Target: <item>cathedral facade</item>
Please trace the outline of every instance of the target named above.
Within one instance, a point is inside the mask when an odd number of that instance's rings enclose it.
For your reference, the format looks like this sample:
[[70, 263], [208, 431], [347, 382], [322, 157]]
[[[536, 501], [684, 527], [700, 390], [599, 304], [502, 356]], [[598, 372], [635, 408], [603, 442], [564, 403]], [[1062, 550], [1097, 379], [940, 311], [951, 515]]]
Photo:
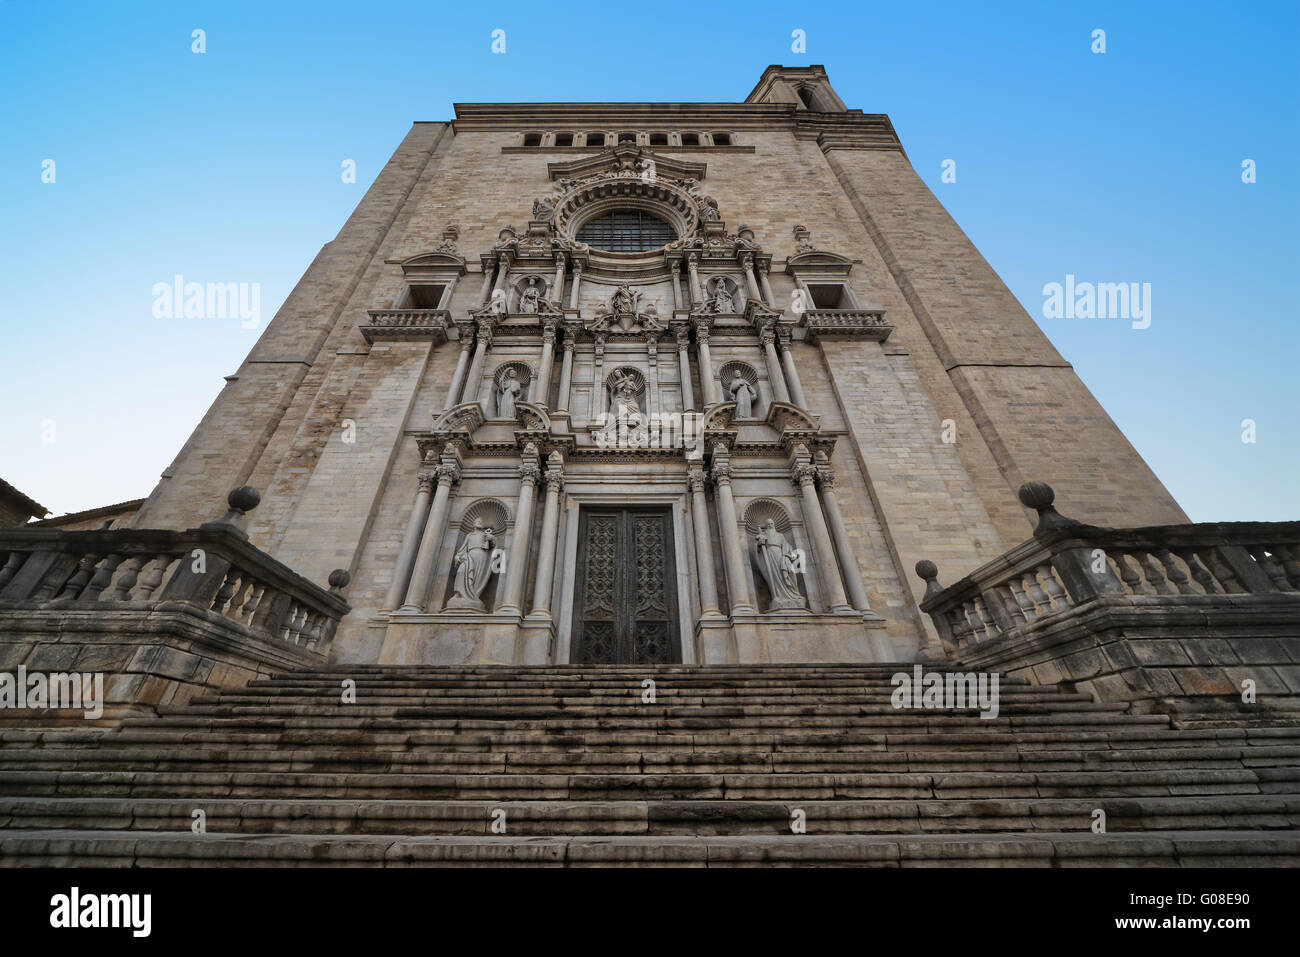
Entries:
[[1015, 489], [1030, 479], [1048, 480], [1073, 509], [1101, 525], [1140, 526], [1186, 522], [1184, 513], [914, 171], [887, 117], [845, 107], [821, 67], [769, 67], [743, 103], [458, 104], [454, 121], [415, 123], [335, 240], [326, 244], [130, 524], [138, 528], [191, 529], [206, 521], [228, 489], [249, 484], [263, 494], [246, 527], [252, 543], [313, 582], [346, 568], [350, 608], [332, 641], [331, 660], [359, 664], [750, 664], [913, 660], [938, 644], [913, 567], [923, 558], [963, 571], [981, 566], [1032, 535], [1033, 513], [1016, 505]]

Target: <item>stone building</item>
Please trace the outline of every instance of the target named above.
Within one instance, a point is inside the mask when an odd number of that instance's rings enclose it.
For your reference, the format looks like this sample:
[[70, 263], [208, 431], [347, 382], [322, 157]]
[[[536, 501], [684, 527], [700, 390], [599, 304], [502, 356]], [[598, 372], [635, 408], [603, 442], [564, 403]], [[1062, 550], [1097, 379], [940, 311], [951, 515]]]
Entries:
[[135, 527], [183, 529], [205, 521], [228, 488], [248, 484], [264, 493], [248, 529], [252, 542], [312, 581], [347, 568], [351, 608], [333, 642], [334, 661], [402, 664], [622, 662], [731, 663], [906, 660], [935, 639], [912, 567], [922, 557], [962, 570], [980, 565], [1026, 537], [1033, 526], [1012, 493], [1026, 478], [1048, 478], [1074, 509], [1104, 524], [1141, 525], [1186, 521], [1177, 504], [913, 170], [887, 117], [845, 107], [821, 67], [770, 67], [741, 104], [458, 104], [453, 122], [416, 122], [337, 237], [325, 246], [132, 521]]

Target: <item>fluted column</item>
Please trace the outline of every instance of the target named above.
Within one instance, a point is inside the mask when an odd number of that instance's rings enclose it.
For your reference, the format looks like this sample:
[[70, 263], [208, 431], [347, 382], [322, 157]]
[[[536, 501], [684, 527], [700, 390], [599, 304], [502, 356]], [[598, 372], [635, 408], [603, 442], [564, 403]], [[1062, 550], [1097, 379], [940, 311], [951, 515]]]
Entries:
[[428, 592], [432, 584], [434, 564], [440, 547], [450, 505], [452, 485], [459, 481], [461, 472], [458, 454], [450, 450], [445, 450], [438, 464], [433, 471], [436, 479], [436, 491], [422, 534], [418, 551], [401, 612], [422, 613], [426, 607]]
[[566, 328], [564, 340], [562, 344], [563, 352], [561, 375], [557, 400], [557, 409], [568, 412], [570, 403], [573, 367], [573, 356], [576, 343], [576, 333]]
[[692, 466], [688, 474], [688, 482], [691, 498], [698, 579], [702, 616], [719, 615], [717, 588], [714, 578], [714, 562], [711, 545], [705, 490], [705, 474], [702, 466]]
[[830, 464], [819, 464], [817, 468], [821, 500], [838, 555], [849, 598], [854, 608], [863, 612], [871, 610], [862, 582], [862, 576], [853, 551], [834, 491], [834, 471]]
[[414, 560], [420, 541], [421, 530], [428, 517], [430, 502], [437, 479], [434, 471], [421, 471], [418, 476], [418, 488], [394, 568], [392, 581], [383, 608], [391, 610], [397, 608], [405, 596]]
[[811, 534], [816, 555], [823, 597], [833, 612], [847, 612], [852, 610], [846, 599], [832, 542], [815, 488], [816, 469], [811, 463], [811, 457], [804, 446], [799, 445], [795, 454], [795, 462], [792, 468], [792, 479], [801, 491], [805, 523]]
[[514, 535], [509, 553], [504, 590], [497, 611], [511, 613], [521, 613], [521, 599], [527, 562], [535, 496], [535, 486], [540, 476], [539, 457], [536, 446], [529, 442], [525, 447], [519, 472], [520, 486], [515, 518]]
[[545, 408], [549, 408], [549, 390], [552, 370], [554, 346], [556, 337], [556, 324], [554, 320], [544, 321], [542, 336], [543, 344], [537, 379], [537, 388], [531, 397], [532, 401]]
[[748, 294], [750, 298], [763, 303], [763, 297], [758, 285], [754, 270], [754, 259], [752, 255], [747, 254], [741, 257], [740, 263], [746, 279]]
[[770, 325], [760, 330], [760, 338], [763, 346], [768, 376], [776, 401], [790, 403], [790, 396], [775, 348], [775, 331]]
[[553, 590], [559, 515], [559, 498], [563, 483], [563, 457], [556, 451], [548, 455], [545, 475], [546, 491], [536, 577], [531, 614], [551, 618], [551, 599]]
[[781, 357], [792, 402], [801, 409], [807, 409], [807, 403], [793, 358], [789, 335], [777, 336], [781, 350]]
[[698, 253], [690, 253], [687, 257], [687, 263], [689, 279], [689, 287], [692, 299], [691, 304], [692, 308], [702, 305], [704, 301], [704, 297], [698, 271]]
[[478, 325], [477, 344], [466, 382], [464, 384], [464, 393], [459, 401], [466, 402], [477, 401], [479, 389], [481, 385], [485, 357], [491, 342], [492, 335], [490, 323], [480, 320]]
[[479, 299], [481, 305], [486, 305], [493, 287], [493, 282], [496, 271], [495, 261], [489, 268], [485, 268], [483, 274], [483, 282]]
[[562, 308], [563, 298], [564, 281], [566, 266], [566, 255], [561, 252], [556, 254], [556, 266], [555, 277], [552, 289], [552, 294], [550, 298], [557, 308]]
[[772, 308], [776, 308], [775, 297], [770, 285], [769, 278], [770, 262], [758, 262], [758, 268], [759, 278], [763, 295], [763, 299], [766, 305]]
[[675, 327], [676, 340], [682, 391], [683, 410], [688, 411], [695, 411], [695, 404], [691, 376], [688, 350], [689, 346], [689, 328], [683, 325]]
[[750, 601], [744, 563], [744, 552], [739, 538], [737, 514], [731, 484], [732, 473], [726, 448], [720, 443], [714, 447], [712, 476], [715, 484], [718, 507], [721, 539], [732, 614], [754, 612], [754, 607]]
[[473, 335], [462, 332], [460, 343], [460, 352], [457, 363], [444, 405], [444, 411], [457, 404], [464, 387], [465, 378], [469, 363], [470, 353], [474, 343]]
[[575, 261], [573, 265], [573, 277], [569, 309], [577, 309], [579, 301], [582, 273], [582, 265], [581, 261]]
[[718, 390], [718, 384], [715, 379], [709, 347], [709, 326], [701, 321], [696, 328], [697, 348], [704, 406], [707, 407], [720, 401]]

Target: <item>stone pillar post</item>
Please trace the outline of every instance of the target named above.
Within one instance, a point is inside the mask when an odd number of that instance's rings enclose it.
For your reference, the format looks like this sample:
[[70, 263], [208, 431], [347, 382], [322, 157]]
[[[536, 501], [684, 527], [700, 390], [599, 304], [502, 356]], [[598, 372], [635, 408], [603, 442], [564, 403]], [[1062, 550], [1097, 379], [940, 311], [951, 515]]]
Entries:
[[569, 309], [577, 309], [579, 301], [582, 273], [582, 265], [581, 261], [575, 261], [573, 265], [573, 277], [570, 300]]
[[698, 253], [689, 253], [687, 259], [689, 279], [689, 287], [692, 299], [691, 304], [692, 308], [701, 306], [705, 301], [700, 282], [698, 270]]
[[557, 409], [568, 412], [570, 403], [573, 367], [573, 357], [576, 344], [576, 331], [572, 329], [566, 329], [562, 345], [563, 351], [562, 365], [557, 402]]
[[443, 408], [444, 412], [459, 402], [462, 393], [469, 362], [470, 352], [474, 342], [474, 336], [466, 330], [462, 330], [460, 341], [460, 353]]
[[418, 613], [425, 611], [429, 590], [432, 584], [434, 563], [440, 548], [450, 506], [452, 485], [460, 480], [461, 471], [459, 455], [450, 447], [445, 450], [433, 472], [437, 483], [437, 489], [423, 532], [401, 612]]
[[566, 268], [566, 256], [562, 251], [556, 254], [556, 266], [555, 277], [552, 289], [552, 295], [550, 299], [558, 309], [563, 307], [563, 300], [564, 280]]
[[533, 517], [535, 487], [540, 475], [538, 450], [534, 444], [529, 443], [525, 446], [519, 471], [520, 487], [515, 519], [514, 536], [508, 558], [505, 583], [498, 611], [518, 614], [522, 613], [521, 600], [529, 550], [529, 542]]
[[731, 470], [728, 450], [720, 443], [714, 446], [712, 476], [715, 484], [718, 507], [721, 539], [732, 614], [755, 612], [750, 600], [744, 564], [744, 551], [739, 538], [737, 514], [731, 486]]
[[470, 402], [477, 401], [481, 383], [486, 354], [491, 342], [492, 333], [490, 323], [480, 320], [478, 326], [477, 345], [464, 387], [464, 393], [461, 398], [461, 402]]
[[775, 330], [769, 325], [760, 330], [760, 339], [763, 345], [768, 377], [774, 392], [774, 396], [777, 401], [785, 403], [790, 403], [790, 396], [775, 348]]
[[506, 252], [502, 252], [500, 256], [499, 265], [496, 281], [493, 288], [493, 293], [500, 292], [504, 295], [507, 281], [512, 261], [511, 253]]
[[563, 483], [563, 458], [557, 450], [548, 455], [545, 475], [546, 491], [536, 577], [531, 614], [550, 618], [559, 520], [559, 498]]
[[680, 278], [680, 268], [681, 264], [680, 260], [674, 260], [669, 263], [674, 299], [674, 306], [675, 310], [680, 310], [687, 307], [683, 305]]
[[775, 297], [770, 285], [769, 278], [770, 262], [759, 262], [757, 267], [763, 295], [763, 299], [766, 305], [772, 308], [776, 309]]
[[493, 281], [496, 270], [495, 262], [488, 268], [484, 269], [483, 276], [483, 281], [480, 296], [480, 305], [486, 305], [493, 287]]
[[758, 285], [754, 270], [754, 259], [752, 255], [746, 254], [741, 257], [740, 263], [745, 275], [749, 297], [763, 303], [763, 297]]
[[815, 488], [817, 469], [812, 465], [810, 456], [806, 447], [801, 445], [796, 447], [792, 469], [792, 481], [801, 488], [805, 525], [810, 531], [817, 559], [822, 596], [833, 612], [841, 613], [852, 611], [846, 599], [832, 542]]
[[850, 542], [834, 490], [834, 469], [825, 460], [825, 454], [819, 452], [817, 468], [821, 500], [838, 555], [849, 598], [854, 608], [863, 612], [871, 610], [862, 582], [862, 575]]
[[531, 400], [544, 408], [549, 408], [549, 390], [552, 370], [554, 346], [556, 337], [557, 325], [555, 320], [544, 320], [542, 337], [543, 341], [541, 357], [536, 381], [537, 387], [531, 396]]
[[787, 382], [793, 404], [802, 409], [807, 409], [807, 403], [792, 355], [790, 337], [786, 334], [777, 337], [781, 348], [781, 356]]
[[688, 350], [689, 342], [689, 327], [683, 325], [675, 327], [674, 331], [676, 336], [678, 358], [679, 362], [679, 373], [681, 380], [683, 407], [684, 411], [695, 411], [695, 404], [690, 372], [690, 366]]
[[688, 475], [688, 485], [691, 496], [695, 546], [702, 616], [719, 615], [717, 588], [714, 578], [714, 561], [712, 553], [705, 490], [705, 473], [701, 466], [691, 466]]
[[702, 400], [706, 408], [720, 401], [718, 387], [712, 365], [709, 347], [709, 328], [706, 322], [700, 322], [696, 328], [697, 349], [703, 396]]
[[396, 609], [402, 601], [409, 583], [412, 566], [421, 539], [420, 532], [428, 516], [430, 501], [437, 478], [433, 471], [420, 471], [418, 478], [418, 488], [394, 568], [392, 581], [383, 608], [390, 610]]

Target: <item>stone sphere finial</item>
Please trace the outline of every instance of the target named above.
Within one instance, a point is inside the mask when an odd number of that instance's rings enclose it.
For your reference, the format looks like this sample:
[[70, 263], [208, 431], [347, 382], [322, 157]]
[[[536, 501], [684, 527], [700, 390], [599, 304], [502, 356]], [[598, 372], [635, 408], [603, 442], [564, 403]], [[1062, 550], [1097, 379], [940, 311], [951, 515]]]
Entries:
[[915, 573], [926, 582], [926, 588], [923, 600], [928, 599], [941, 592], [943, 588], [937, 580], [938, 569], [934, 562], [927, 560], [919, 560], [915, 566]]
[[244, 485], [231, 490], [228, 494], [227, 501], [230, 508], [244, 514], [258, 507], [261, 499], [260, 492], [252, 486]]
[[328, 583], [330, 586], [330, 593], [335, 594], [341, 594], [343, 589], [347, 587], [351, 580], [350, 573], [345, 569], [335, 569], [328, 575]]
[[1039, 481], [1031, 481], [1023, 484], [1018, 491], [1018, 498], [1024, 506], [1035, 509], [1039, 516], [1039, 522], [1034, 531], [1036, 535], [1056, 529], [1065, 528], [1081, 524], [1076, 520], [1060, 515], [1054, 507], [1055, 492], [1049, 484]]

